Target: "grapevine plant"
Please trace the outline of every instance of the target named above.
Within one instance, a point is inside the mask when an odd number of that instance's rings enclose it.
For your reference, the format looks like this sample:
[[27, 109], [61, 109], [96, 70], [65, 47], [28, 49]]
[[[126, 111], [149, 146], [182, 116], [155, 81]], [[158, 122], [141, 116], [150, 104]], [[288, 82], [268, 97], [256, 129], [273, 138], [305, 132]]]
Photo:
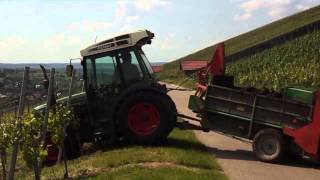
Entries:
[[20, 145], [22, 151], [23, 157], [28, 167], [33, 169], [34, 171], [35, 179], [40, 179], [40, 168], [39, 166], [41, 161], [46, 157], [47, 153], [47, 152], [44, 146], [44, 142], [41, 142], [42, 133], [41, 132], [41, 128], [43, 120], [43, 116], [36, 114], [29, 113], [24, 115], [22, 122], [21, 131]]
[[7, 160], [7, 152], [10, 146], [12, 145], [14, 136], [13, 135], [15, 130], [15, 126], [13, 122], [13, 118], [10, 114], [6, 114], [1, 116], [0, 117], [0, 155], [2, 170], [2, 179], [6, 179], [7, 169], [6, 170]]
[[67, 125], [72, 124], [75, 122], [71, 121], [75, 119], [73, 114], [71, 110], [66, 106], [61, 104], [57, 104], [56, 107], [55, 112], [50, 112], [49, 116], [48, 125], [48, 129], [51, 133], [51, 139], [53, 142], [53, 143], [57, 145], [59, 150], [59, 155], [58, 162], [60, 162], [61, 158], [64, 141], [66, 133], [66, 129]]
[[[36, 180], [40, 178], [40, 166], [41, 164], [48, 154], [47, 150], [48, 147], [45, 146], [45, 142], [42, 142], [42, 126], [44, 116], [38, 113], [30, 113], [25, 115], [22, 121], [21, 136], [21, 147], [23, 155], [23, 159], [25, 160], [28, 167], [33, 168]], [[59, 104], [54, 107], [54, 111], [50, 111], [47, 128], [47, 132], [50, 132], [50, 137], [54, 144], [58, 146], [61, 155], [61, 153], [65, 135], [64, 131], [67, 124], [71, 123], [74, 118], [72, 111], [64, 105]]]

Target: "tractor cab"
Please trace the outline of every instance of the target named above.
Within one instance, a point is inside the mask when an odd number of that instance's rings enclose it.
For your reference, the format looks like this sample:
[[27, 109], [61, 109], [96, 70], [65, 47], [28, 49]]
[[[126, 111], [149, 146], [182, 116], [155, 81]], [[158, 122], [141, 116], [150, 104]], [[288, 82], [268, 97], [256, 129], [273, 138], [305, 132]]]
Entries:
[[154, 34], [147, 30], [143, 30], [132, 33], [123, 35], [97, 43], [81, 51], [83, 58], [82, 63], [86, 89], [87, 92], [113, 93], [117, 94], [124, 88], [141, 81], [148, 81], [153, 79], [153, 72], [150, 64], [142, 50], [142, 46], [146, 44], [151, 44], [151, 40], [154, 36]]
[[[84, 122], [79, 124], [85, 124], [87, 131], [90, 127], [92, 133], [87, 132], [94, 135], [101, 134], [106, 137], [110, 137], [114, 135], [119, 122], [119, 114], [124, 114], [120, 112], [126, 110], [122, 106], [132, 94], [151, 91], [155, 92], [160, 91], [166, 94], [165, 87], [161, 87], [155, 80], [152, 68], [141, 47], [147, 44], [151, 44], [154, 34], [147, 30], [141, 30], [139, 31], [122, 35], [97, 43], [86, 48], [81, 51], [82, 59], [84, 85], [87, 98], [87, 106], [89, 118], [87, 123]], [[148, 111], [145, 116], [151, 115], [148, 109], [145, 109], [139, 112]], [[155, 127], [152, 123], [145, 126]], [[69, 69], [67, 66], [67, 71], [73, 68], [69, 64]], [[123, 112], [127, 114], [129, 112]]]

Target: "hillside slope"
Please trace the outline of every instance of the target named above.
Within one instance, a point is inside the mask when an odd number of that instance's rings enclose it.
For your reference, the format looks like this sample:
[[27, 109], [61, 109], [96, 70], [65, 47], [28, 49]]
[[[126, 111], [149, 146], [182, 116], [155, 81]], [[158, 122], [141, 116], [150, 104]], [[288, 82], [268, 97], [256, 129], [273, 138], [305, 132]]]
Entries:
[[[245, 33], [233, 38], [224, 41], [225, 45], [225, 50], [226, 56], [230, 56], [238, 53], [247, 49], [269, 41], [276, 38], [287, 34], [295, 30], [320, 21], [320, 6], [318, 6], [305, 11], [304, 11], [274, 22], [249, 32]], [[170, 81], [176, 83], [187, 77], [180, 71], [179, 66], [181, 61], [185, 59], [189, 59], [210, 60], [214, 51], [215, 46], [213, 45], [191, 54], [164, 65], [164, 69], [159, 75], [160, 79]], [[193, 84], [190, 81], [189, 84]]]

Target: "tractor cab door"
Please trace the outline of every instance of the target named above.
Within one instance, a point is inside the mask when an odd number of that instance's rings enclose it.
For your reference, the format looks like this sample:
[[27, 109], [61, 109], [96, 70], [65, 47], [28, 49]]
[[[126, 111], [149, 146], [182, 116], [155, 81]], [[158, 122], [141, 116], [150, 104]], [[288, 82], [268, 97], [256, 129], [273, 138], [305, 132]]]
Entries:
[[84, 68], [85, 72], [84, 71], [86, 81], [85, 82], [89, 113], [91, 121], [91, 126], [93, 129], [95, 134], [103, 132], [107, 130], [112, 127], [111, 110], [115, 100], [125, 85], [122, 83], [118, 67], [119, 59], [117, 54], [105, 54], [103, 55], [91, 56], [85, 58]]
[[139, 65], [134, 49], [124, 49], [126, 50], [115, 51], [110, 53], [91, 56], [85, 58], [84, 69], [86, 89], [89, 111], [91, 119], [91, 124], [95, 132], [95, 133], [99, 133], [108, 131], [108, 134], [113, 132], [114, 123], [112, 115], [112, 111], [116, 101], [119, 96], [124, 89], [133, 84], [142, 80], [144, 76], [142, 71]]

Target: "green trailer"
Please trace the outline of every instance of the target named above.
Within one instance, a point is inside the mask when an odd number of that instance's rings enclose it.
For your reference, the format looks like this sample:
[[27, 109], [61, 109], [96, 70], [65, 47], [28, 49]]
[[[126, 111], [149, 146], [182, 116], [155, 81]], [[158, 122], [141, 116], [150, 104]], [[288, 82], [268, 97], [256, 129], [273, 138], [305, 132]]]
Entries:
[[[278, 161], [286, 154], [290, 154], [297, 155], [305, 153], [304, 148], [295, 142], [295, 138], [288, 134], [285, 134], [285, 129], [291, 129], [296, 130], [310, 124], [314, 121], [320, 121], [315, 119], [314, 111], [316, 98], [316, 91], [311, 89], [295, 88], [286, 88], [283, 92], [281, 97], [274, 97], [271, 95], [263, 95], [256, 91], [252, 92], [245, 88], [234, 87], [232, 77], [222, 76], [215, 76], [212, 82], [206, 89], [206, 93], [203, 99], [196, 95], [192, 95], [189, 100], [189, 108], [194, 111], [201, 117], [201, 125], [204, 129], [221, 132], [230, 135], [247, 139], [253, 141], [253, 149], [255, 153], [260, 160], [271, 162]], [[316, 143], [317, 151], [319, 151], [319, 143]], [[313, 155], [319, 155], [319, 152]]]
[[307, 88], [287, 87], [280, 93], [264, 91], [248, 87], [234, 87], [234, 77], [225, 75], [224, 47], [224, 43], [218, 43], [213, 56], [207, 67], [198, 72], [198, 83], [196, 83], [196, 94], [189, 97], [189, 109], [197, 113], [197, 116], [201, 118], [200, 122], [203, 129], [207, 131], [218, 131], [234, 137], [238, 137], [246, 139], [252, 142], [254, 154], [261, 160], [268, 162], [274, 162], [278, 161], [285, 155], [293, 155], [296, 157], [302, 155], [308, 155], [316, 159], [320, 158], [320, 91], [318, 90]]

